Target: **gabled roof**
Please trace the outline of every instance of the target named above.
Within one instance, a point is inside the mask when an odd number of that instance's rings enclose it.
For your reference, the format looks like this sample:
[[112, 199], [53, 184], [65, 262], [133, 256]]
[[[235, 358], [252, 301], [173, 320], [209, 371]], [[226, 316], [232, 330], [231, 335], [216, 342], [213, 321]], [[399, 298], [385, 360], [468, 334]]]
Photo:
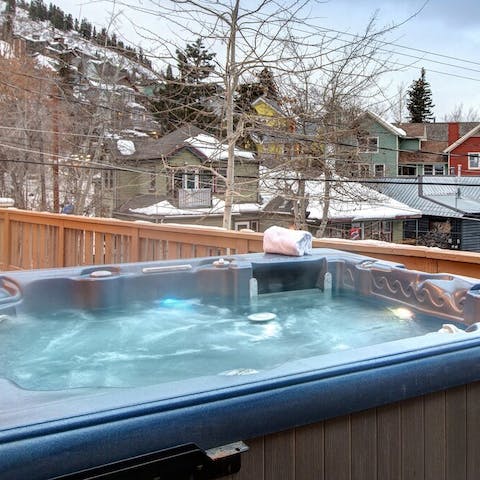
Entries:
[[254, 107], [259, 104], [263, 102], [269, 106], [274, 110], [281, 116], [285, 116], [285, 112], [283, 112], [281, 107], [278, 102], [264, 95], [262, 95], [252, 102], [252, 107]]
[[389, 131], [396, 136], [405, 137], [407, 136], [406, 132], [402, 129], [395, 126], [381, 117], [375, 113], [371, 111], [366, 111], [366, 115], [367, 115], [373, 120], [379, 124], [384, 128]]
[[449, 153], [463, 143], [469, 138], [476, 135], [480, 130], [480, 123], [477, 125], [464, 135], [456, 141], [447, 147], [444, 151], [444, 153]]
[[[119, 139], [109, 140], [107, 143], [109, 149], [116, 157], [125, 160], [153, 160], [168, 157], [183, 148], [187, 148], [195, 155], [204, 160], [216, 161], [221, 160], [226, 160], [228, 156], [227, 145], [204, 131], [194, 126], [189, 125], [180, 128], [166, 135], [159, 139], [155, 139], [147, 136], [138, 138]], [[253, 152], [248, 151], [235, 148], [235, 156], [247, 160], [254, 161], [255, 157]]]

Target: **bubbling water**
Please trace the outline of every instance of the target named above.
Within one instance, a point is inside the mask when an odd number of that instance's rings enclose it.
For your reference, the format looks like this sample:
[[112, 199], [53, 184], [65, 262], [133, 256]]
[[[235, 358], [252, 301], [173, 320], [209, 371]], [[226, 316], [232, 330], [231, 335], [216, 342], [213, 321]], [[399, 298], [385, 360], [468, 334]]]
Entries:
[[[431, 319], [418, 319], [412, 314], [399, 316], [393, 307], [363, 302], [351, 297], [324, 295], [318, 289], [264, 295], [260, 295], [250, 308], [234, 309], [203, 304], [198, 300], [163, 299], [147, 304], [138, 303], [126, 309], [113, 308], [108, 311], [88, 312], [76, 310], [56, 312], [47, 315], [10, 317], [0, 322], [0, 376], [12, 380], [25, 389], [40, 390], [57, 390], [82, 387], [131, 387], [154, 384], [208, 375], [249, 375], [284, 364], [288, 361], [415, 336], [438, 330], [442, 322]], [[272, 320], [260, 322], [251, 321], [248, 317], [260, 312], [270, 312]]]

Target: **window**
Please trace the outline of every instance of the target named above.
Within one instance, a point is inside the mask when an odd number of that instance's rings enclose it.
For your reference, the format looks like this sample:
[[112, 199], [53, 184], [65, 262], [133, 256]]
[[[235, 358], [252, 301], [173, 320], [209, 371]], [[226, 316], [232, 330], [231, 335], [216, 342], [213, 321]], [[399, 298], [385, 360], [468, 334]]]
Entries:
[[105, 188], [113, 188], [114, 186], [114, 171], [112, 170], [107, 170], [103, 171], [103, 184]]
[[442, 164], [427, 164], [423, 166], [423, 174], [427, 176], [428, 175], [444, 175], [444, 165]]
[[384, 177], [385, 175], [385, 165], [381, 164], [379, 165], [375, 165], [375, 177]]
[[433, 165], [424, 165], [424, 167], [423, 174], [427, 176], [428, 175], [433, 175]]
[[152, 172], [150, 175], [150, 180], [149, 191], [154, 192], [156, 189], [156, 182], [157, 176], [155, 172]]
[[398, 170], [398, 174], [401, 176], [416, 176], [417, 174], [417, 169], [415, 165], [399, 165]]
[[367, 164], [360, 164], [359, 167], [359, 175], [361, 178], [370, 176], [370, 166]]
[[476, 153], [468, 153], [468, 168], [471, 169], [480, 169], [480, 153], [474, 152]]
[[371, 239], [384, 241], [391, 242], [392, 238], [392, 222], [386, 221], [374, 221], [370, 222], [363, 222], [364, 234], [364, 239]]
[[193, 189], [198, 188], [199, 179], [198, 174], [195, 173], [197, 172], [184, 172], [182, 176], [182, 188], [187, 189]]
[[247, 221], [243, 221], [235, 222], [234, 227], [236, 231], [238, 231], [244, 229], [249, 229], [254, 231], [258, 231], [258, 221], [256, 220], [249, 220], [251, 221], [245, 220]]
[[358, 141], [359, 151], [359, 152], [364, 153], [377, 153], [378, 151], [378, 137], [359, 137]]

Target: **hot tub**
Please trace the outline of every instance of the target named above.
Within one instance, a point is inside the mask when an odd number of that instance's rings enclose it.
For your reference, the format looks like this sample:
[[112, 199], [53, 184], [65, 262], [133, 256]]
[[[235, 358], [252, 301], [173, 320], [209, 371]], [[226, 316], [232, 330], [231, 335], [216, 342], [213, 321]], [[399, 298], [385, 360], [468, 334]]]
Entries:
[[446, 274], [428, 274], [405, 269], [400, 265], [328, 249], [315, 249], [313, 255], [297, 258], [275, 255], [253, 254], [229, 257], [3, 273], [0, 281], [0, 470], [2, 479], [93, 478], [130, 478], [120, 471], [135, 472], [134, 478], [181, 478], [186, 464], [194, 470], [184, 472], [185, 478], [213, 478], [236, 471], [240, 467], [238, 453], [247, 448], [240, 441], [260, 437], [478, 381], [480, 377], [480, 337], [477, 327], [480, 305], [480, 281]]

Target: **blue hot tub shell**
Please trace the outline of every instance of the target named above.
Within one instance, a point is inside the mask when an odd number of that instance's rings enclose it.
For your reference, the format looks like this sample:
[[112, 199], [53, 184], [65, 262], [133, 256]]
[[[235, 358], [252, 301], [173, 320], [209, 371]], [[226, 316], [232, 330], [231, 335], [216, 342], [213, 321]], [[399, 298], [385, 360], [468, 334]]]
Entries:
[[[191, 442], [206, 449], [291, 428], [480, 380], [480, 334], [473, 332], [449, 335], [438, 333], [293, 361], [276, 368], [246, 376], [212, 376], [137, 388], [74, 389], [66, 391], [30, 391], [22, 389], [7, 379], [0, 379], [0, 470], [2, 479], [46, 479]], [[260, 254], [240, 255], [227, 259], [209, 258], [175, 261], [2, 273], [0, 295], [0, 314], [11, 316], [20, 312], [47, 311], [68, 307], [96, 309], [133, 301], [167, 297], [173, 293], [187, 298], [200, 297], [210, 302], [238, 305], [248, 304], [252, 289], [265, 293], [311, 288], [324, 289], [325, 273], [331, 273], [333, 289], [388, 300], [449, 321], [473, 326], [480, 317], [480, 281], [446, 274], [429, 274], [406, 270], [403, 266], [334, 250], [316, 249], [312, 255], [298, 258]]]

